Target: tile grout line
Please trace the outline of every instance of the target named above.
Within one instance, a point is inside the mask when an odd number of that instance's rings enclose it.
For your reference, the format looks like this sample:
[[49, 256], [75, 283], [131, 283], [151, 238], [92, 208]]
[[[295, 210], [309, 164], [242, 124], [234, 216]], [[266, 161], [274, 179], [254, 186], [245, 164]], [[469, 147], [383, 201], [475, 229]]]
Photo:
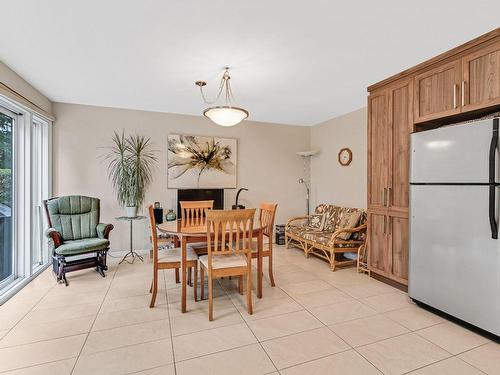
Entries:
[[73, 375], [75, 369], [80, 358], [88, 338], [92, 332], [92, 328], [94, 325], [99, 315], [99, 313], [105, 301], [110, 289], [115, 276], [118, 270], [120, 265], [118, 263], [113, 273], [111, 279], [111, 280], [107, 288], [105, 293], [93, 322], [81, 347], [77, 356], [77, 358], [70, 372], [70, 375]]
[[174, 369], [174, 375], [177, 375], [177, 368], [175, 358], [175, 353], [173, 341], [172, 323], [170, 313], [170, 309], [168, 301], [168, 294], [167, 281], [166, 277], [165, 272], [162, 272], [164, 285], [165, 285], [165, 292], [167, 311], [168, 318], [169, 324], [170, 338], [170, 342], [172, 354], [172, 362]]
[[[236, 306], [233, 301], [229, 296], [228, 291], [224, 288], [220, 282], [219, 282], [226, 295], [230, 300], [234, 307], [238, 312], [243, 320], [248, 329], [252, 334], [263, 351], [264, 352], [276, 371], [278, 371], [278, 369], [276, 365], [270, 356], [265, 349], [262, 344], [248, 324], [248, 322], [244, 319], [243, 314]], [[254, 307], [254, 302], [252, 298], [252, 310]], [[252, 293], [252, 291], [249, 292]], [[247, 309], [248, 311], [248, 306]]]
[[13, 371], [17, 371], [32, 368], [43, 365], [65, 361], [71, 359], [75, 359], [75, 362], [77, 358], [78, 357], [74, 356], [73, 357], [61, 358], [62, 359], [53, 360], [45, 362], [38, 363], [26, 366], [19, 367], [12, 369], [4, 370], [0, 371], [0, 374], [9, 374]]
[[[341, 289], [325, 280], [323, 280], [342, 292], [347, 294], [354, 299], [364, 305], [373, 309], [378, 313], [371, 316], [380, 315], [386, 317], [395, 323], [409, 330], [409, 332], [383, 339], [370, 343], [356, 347], [351, 348], [360, 355], [373, 366], [382, 373], [384, 372], [376, 366], [367, 358], [356, 349], [397, 337], [406, 335], [412, 333], [416, 334], [424, 339], [428, 342], [440, 348], [449, 354], [450, 356], [409, 371], [403, 374], [408, 374], [417, 370], [454, 357], [461, 359], [457, 356], [466, 352], [488, 344], [488, 343], [483, 344], [455, 355], [449, 352], [445, 349], [422, 336], [417, 331], [448, 322], [446, 320], [433, 324], [432, 325], [415, 330], [409, 328], [396, 321], [389, 316], [384, 315], [391, 312], [402, 310], [409, 307], [403, 307], [383, 312], [378, 311], [368, 304], [363, 301], [362, 298], [367, 298], [394, 293], [392, 291], [365, 297], [356, 297]], [[353, 321], [366, 318], [365, 317], [354, 319], [348, 321]], [[411, 303], [411, 305], [415, 306], [417, 304]], [[313, 313], [306, 309], [307, 311], [314, 315]], [[334, 304], [328, 304], [327, 307]], [[471, 365], [475, 369], [477, 367]], [[407, 296], [407, 293], [402, 293]], [[465, 363], [469, 364], [468, 362], [464, 361]], [[342, 322], [338, 324], [345, 323]], [[479, 369], [479, 371], [484, 372]]]
[[[445, 358], [442, 359], [416, 368], [406, 372], [402, 373], [402, 375], [410, 374], [419, 370], [445, 361], [453, 358], [457, 358], [458, 360], [462, 360], [456, 356], [453, 355], [453, 356]], [[488, 375], [488, 374], [481, 370], [476, 368], [476, 367], [471, 365], [471, 367], [480, 371], [480, 372], [485, 374]], [[463, 362], [468, 364], [467, 362], [463, 361]]]
[[[289, 294], [288, 292], [277, 286], [279, 288], [290, 298], [300, 306], [312, 316], [321, 324], [329, 330], [334, 335], [347, 345], [347, 349], [335, 353], [331, 353], [325, 356], [318, 358], [312, 359], [312, 360], [297, 364], [287, 367], [288, 368], [300, 365], [301, 364], [314, 361], [323, 358], [336, 354], [338, 354], [353, 349], [351, 345], [349, 344], [335, 333], [328, 328], [328, 326], [319, 319], [303, 305]], [[307, 330], [298, 333], [308, 332], [315, 329]], [[282, 369], [278, 369], [276, 365], [275, 366], [279, 373]], [[297, 334], [296, 332], [287, 336], [290, 336]], [[263, 346], [264, 350], [269, 357], [269, 355]], [[322, 329], [320, 328], [314, 328], [317, 329]], [[285, 336], [280, 336], [282, 337], [287, 337]]]
[[[23, 316], [10, 328], [6, 330], [8, 331], [3, 335], [2, 340], [25, 318], [28, 314], [34, 310], [34, 309], [40, 302], [52, 289], [56, 287], [57, 283], [56, 284], [49, 288], [47, 290], [37, 301]], [[25, 287], [29, 285], [28, 283]], [[0, 307], [2, 306], [4, 305], [0, 305]], [[50, 269], [50, 268], [51, 267], [47, 268]]]
[[[376, 366], [370, 361], [366, 358], [360, 353], [356, 349], [356, 348], [352, 346], [348, 343], [346, 342], [340, 337], [334, 333], [334, 334], [347, 344], [351, 350], [353, 350], [360, 355], [370, 364], [377, 370], [382, 374], [383, 374], [383, 371]], [[304, 309], [309, 312], [311, 314], [316, 317], [313, 313], [306, 308]], [[347, 293], [350, 296], [357, 301], [360, 302], [357, 298], [352, 296]], [[331, 331], [331, 329], [326, 325], [325, 325], [327, 328], [328, 329]], [[376, 312], [378, 313], [373, 315], [376, 315], [381, 313]], [[337, 289], [338, 289], [334, 286], [333, 287]], [[343, 292], [344, 293], [343, 291], [339, 289], [339, 290]], [[300, 304], [300, 303], [296, 301], [296, 302]], [[292, 297], [291, 297], [292, 299], [294, 298]], [[321, 323], [325, 324], [322, 322], [321, 322]]]
[[[409, 308], [407, 307], [400, 308], [384, 312], [380, 312], [374, 309], [377, 313], [372, 316], [381, 315], [386, 317], [395, 323], [400, 325], [410, 331], [405, 333], [376, 341], [368, 344], [356, 347], [352, 347], [353, 350], [360, 355], [369, 363], [375, 368], [382, 373], [384, 372], [376, 366], [367, 358], [361, 353], [357, 349], [365, 346], [384, 341], [388, 339], [401, 336], [412, 333], [417, 334], [418, 336], [423, 338], [430, 343], [437, 346], [452, 355], [443, 359], [409, 371], [404, 374], [408, 374], [421, 368], [423, 368], [431, 365], [454, 357], [458, 357], [458, 355], [454, 355], [446, 350], [440, 346], [433, 343], [417, 333], [418, 330], [420, 330], [441, 324], [447, 321], [435, 323], [435, 324], [415, 330], [409, 328], [396, 321], [389, 316], [384, 315], [393, 311], [397, 311]], [[366, 297], [356, 297], [346, 292], [334, 285], [325, 280], [321, 279], [331, 285], [335, 288], [348, 295], [355, 300], [373, 309], [374, 308], [362, 301], [362, 298], [368, 298], [388, 294], [395, 292], [388, 292]], [[469, 350], [472, 350], [484, 345], [488, 345], [485, 343]], [[353, 321], [366, 318], [367, 317], [354, 319], [348, 321]], [[314, 314], [306, 308], [305, 309], [314, 316]], [[333, 304], [328, 304], [326, 306], [335, 305]], [[411, 305], [416, 306], [412, 302]], [[407, 296], [409, 294], [403, 293]], [[469, 364], [468, 362], [464, 361], [465, 363]], [[476, 367], [471, 365], [474, 369]], [[461, 354], [468, 351], [467, 351], [458, 354]], [[479, 369], [479, 371], [484, 372]], [[341, 322], [340, 324], [345, 322]]]

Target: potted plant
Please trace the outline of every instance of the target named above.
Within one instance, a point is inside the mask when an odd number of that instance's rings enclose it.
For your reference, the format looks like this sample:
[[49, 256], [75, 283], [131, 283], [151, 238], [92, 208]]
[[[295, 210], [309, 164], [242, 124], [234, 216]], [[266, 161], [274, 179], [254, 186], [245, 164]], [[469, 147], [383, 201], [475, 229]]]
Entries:
[[120, 135], [115, 131], [112, 140], [114, 145], [110, 147], [110, 152], [105, 156], [108, 161], [108, 175], [120, 206], [125, 208], [125, 213], [127, 217], [136, 217], [138, 209], [143, 205], [146, 190], [149, 186], [152, 180], [152, 170], [157, 160], [155, 155], [155, 151], [150, 149], [150, 138], [138, 135], [133, 135], [125, 137], [124, 132]]

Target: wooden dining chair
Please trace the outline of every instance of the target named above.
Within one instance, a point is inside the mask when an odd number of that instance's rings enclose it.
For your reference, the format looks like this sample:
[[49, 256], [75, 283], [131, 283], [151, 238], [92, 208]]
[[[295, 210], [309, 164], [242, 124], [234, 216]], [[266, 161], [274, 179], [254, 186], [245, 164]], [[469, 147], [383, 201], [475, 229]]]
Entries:
[[206, 211], [213, 209], [214, 200], [206, 200], [204, 201], [180, 201], [181, 213], [181, 218], [184, 224], [188, 226], [200, 226], [205, 225], [206, 219]]
[[[206, 214], [208, 210], [212, 210], [214, 202], [213, 200], [206, 200], [204, 201], [180, 201], [181, 213], [181, 219], [183, 227], [196, 226], [206, 226]], [[203, 255], [207, 254], [207, 242], [197, 242], [189, 244], [195, 251], [198, 255]], [[189, 276], [189, 281], [191, 278]]]
[[[262, 257], [268, 257], [268, 268], [270, 283], [274, 288], [275, 284], [273, 273], [273, 238], [272, 238], [277, 207], [277, 203], [271, 203], [263, 202], [260, 206], [259, 218], [261, 226], [263, 229], [263, 235], [268, 237], [268, 243], [267, 250], [264, 246]], [[252, 243], [252, 258], [258, 258], [258, 243], [254, 240]]]
[[209, 303], [209, 320], [213, 321], [213, 280], [217, 278], [228, 276], [239, 276], [239, 291], [243, 295], [243, 288], [242, 281], [244, 276], [246, 276], [246, 286], [247, 308], [249, 314], [253, 313], [251, 292], [252, 288], [251, 257], [251, 253], [252, 237], [255, 209], [245, 209], [243, 210], [213, 210], [207, 211], [207, 255], [200, 256], [201, 292], [201, 298], [204, 299], [204, 276], [206, 271], [208, 275]]
[[[158, 247], [158, 239], [156, 223], [154, 215], [153, 206], [149, 205], [149, 213], [151, 228], [151, 234], [153, 253], [153, 275], [152, 284], [150, 289], [151, 297], [150, 308], [154, 307], [158, 288], [158, 270], [165, 269], [174, 269], [178, 272], [181, 266], [181, 248], [179, 247], [162, 251], [162, 254], [159, 254]], [[195, 251], [188, 244], [187, 249], [187, 266], [189, 270], [194, 269], [194, 299], [197, 300], [197, 281], [198, 257]]]

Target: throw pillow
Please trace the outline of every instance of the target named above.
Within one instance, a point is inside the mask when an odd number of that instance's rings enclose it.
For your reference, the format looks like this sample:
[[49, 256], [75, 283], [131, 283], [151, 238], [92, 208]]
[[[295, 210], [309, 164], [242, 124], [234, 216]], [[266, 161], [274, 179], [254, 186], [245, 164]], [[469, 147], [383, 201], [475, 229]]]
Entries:
[[[361, 211], [355, 211], [351, 212], [344, 212], [340, 220], [337, 230], [342, 229], [350, 229], [355, 228], [359, 221], [361, 216]], [[352, 233], [345, 232], [338, 234], [337, 238], [345, 240], [347, 240], [351, 237]]]
[[307, 229], [313, 230], [316, 231], [322, 231], [324, 226], [326, 216], [323, 214], [314, 214], [309, 216], [308, 224], [306, 225]]

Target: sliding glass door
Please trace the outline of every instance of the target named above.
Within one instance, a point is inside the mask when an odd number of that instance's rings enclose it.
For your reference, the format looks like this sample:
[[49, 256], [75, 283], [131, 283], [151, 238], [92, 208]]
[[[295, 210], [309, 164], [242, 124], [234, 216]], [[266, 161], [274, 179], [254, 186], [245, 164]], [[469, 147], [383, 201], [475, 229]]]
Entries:
[[42, 205], [43, 200], [50, 197], [51, 175], [51, 125], [50, 121], [0, 94], [0, 305], [47, 266], [50, 258], [48, 245], [43, 232], [45, 226]]
[[15, 276], [16, 264], [15, 265], [16, 258], [13, 245], [14, 241], [13, 225], [14, 221], [13, 188], [14, 174], [13, 159], [13, 133], [16, 116], [11, 112], [0, 107], [0, 289], [14, 280]]

